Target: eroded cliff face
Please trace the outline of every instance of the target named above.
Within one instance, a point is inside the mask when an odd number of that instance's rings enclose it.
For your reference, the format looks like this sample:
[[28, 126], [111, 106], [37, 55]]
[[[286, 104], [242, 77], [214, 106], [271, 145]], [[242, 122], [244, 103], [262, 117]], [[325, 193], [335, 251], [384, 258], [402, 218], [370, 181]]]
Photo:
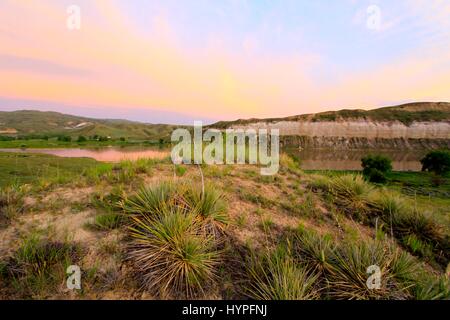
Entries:
[[410, 126], [397, 121], [391, 122], [378, 122], [363, 120], [342, 120], [340, 121], [322, 121], [318, 122], [310, 121], [300, 121], [258, 122], [250, 123], [243, 125], [233, 125], [229, 128], [240, 129], [280, 129], [281, 141], [285, 144], [302, 147], [327, 148], [331, 147], [336, 148], [354, 149], [361, 148], [379, 148], [388, 149], [392, 148], [413, 149], [423, 149], [445, 147], [450, 147], [450, 121], [434, 122], [413, 122]]

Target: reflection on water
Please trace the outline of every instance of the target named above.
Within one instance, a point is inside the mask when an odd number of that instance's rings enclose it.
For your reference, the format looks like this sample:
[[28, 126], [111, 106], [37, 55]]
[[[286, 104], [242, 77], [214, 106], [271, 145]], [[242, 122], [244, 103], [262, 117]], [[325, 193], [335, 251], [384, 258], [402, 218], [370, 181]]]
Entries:
[[[320, 149], [307, 149], [303, 150], [293, 149], [285, 149], [286, 152], [298, 156], [301, 160], [303, 169], [308, 170], [361, 170], [361, 158], [371, 153], [382, 154], [387, 156], [393, 160], [393, 169], [397, 171], [420, 171], [421, 167], [420, 160], [427, 151], [383, 150], [342, 150]], [[87, 157], [106, 162], [118, 162], [124, 160], [136, 160], [140, 158], [146, 158], [161, 159], [170, 156], [170, 149], [166, 148], [150, 147], [110, 147], [106, 148], [86, 149], [56, 149], [0, 149], [0, 151], [15, 152], [44, 153], [64, 157]]]
[[117, 147], [109, 147], [107, 148], [83, 149], [78, 148], [76, 149], [53, 148], [55, 149], [0, 149], [0, 151], [15, 152], [40, 153], [49, 154], [62, 157], [87, 157], [92, 158], [98, 161], [109, 162], [119, 162], [123, 160], [135, 160], [143, 158], [162, 159], [170, 156], [170, 150], [168, 149], [146, 147], [146, 148], [127, 147], [123, 148]]
[[426, 151], [410, 150], [343, 150], [321, 149], [309, 149], [299, 150], [287, 149], [286, 151], [297, 156], [301, 159], [301, 167], [306, 170], [361, 170], [361, 158], [369, 154], [379, 154], [387, 156], [392, 160], [393, 170], [398, 171], [420, 171], [421, 169], [420, 159], [426, 154]]

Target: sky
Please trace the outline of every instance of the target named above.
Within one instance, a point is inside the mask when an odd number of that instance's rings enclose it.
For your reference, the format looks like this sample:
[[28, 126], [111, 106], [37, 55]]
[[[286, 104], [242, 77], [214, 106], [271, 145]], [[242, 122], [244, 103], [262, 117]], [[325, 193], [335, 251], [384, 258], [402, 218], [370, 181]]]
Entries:
[[279, 117], [341, 109], [367, 109], [416, 101], [450, 101], [450, 0], [189, 0], [0, 0], [0, 110], [39, 109], [100, 118], [123, 118], [153, 123], [191, 124], [195, 119], [207, 122], [245, 118]]

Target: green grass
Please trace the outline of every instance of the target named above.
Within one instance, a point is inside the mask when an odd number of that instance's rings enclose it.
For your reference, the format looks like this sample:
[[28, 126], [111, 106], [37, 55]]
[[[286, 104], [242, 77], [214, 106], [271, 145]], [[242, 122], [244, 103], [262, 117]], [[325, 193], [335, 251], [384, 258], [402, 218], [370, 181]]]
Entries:
[[23, 211], [24, 207], [23, 198], [25, 193], [24, 188], [16, 185], [5, 187], [0, 187], [0, 227], [6, 225], [19, 214]]
[[96, 229], [106, 231], [116, 229], [120, 227], [124, 224], [125, 220], [125, 218], [122, 214], [114, 213], [104, 213], [106, 214], [101, 214], [96, 216], [93, 223], [88, 226]]
[[5, 285], [13, 290], [15, 296], [22, 298], [27, 298], [42, 299], [53, 294], [58, 290], [58, 286], [66, 280], [66, 270], [68, 266], [76, 263], [80, 256], [80, 248], [74, 244], [67, 242], [52, 241], [48, 239], [44, 239], [38, 233], [33, 233], [23, 241], [10, 259], [6, 261], [2, 261], [2, 268], [1, 277]]
[[27, 184], [39, 183], [44, 184], [44, 182], [51, 183], [65, 183], [81, 176], [83, 172], [98, 165], [97, 161], [87, 158], [62, 158], [54, 156], [42, 154], [34, 154], [12, 153], [0, 152], [0, 186], [5, 186], [13, 184]]

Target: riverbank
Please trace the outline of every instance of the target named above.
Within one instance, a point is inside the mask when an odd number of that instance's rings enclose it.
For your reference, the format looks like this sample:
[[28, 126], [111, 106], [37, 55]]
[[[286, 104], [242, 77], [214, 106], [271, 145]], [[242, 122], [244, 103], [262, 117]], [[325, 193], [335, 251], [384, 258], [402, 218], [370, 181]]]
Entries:
[[167, 145], [164, 141], [132, 140], [127, 140], [123, 141], [119, 139], [108, 139], [104, 141], [96, 140], [90, 140], [79, 142], [74, 139], [74, 141], [61, 141], [55, 138], [47, 140], [40, 139], [22, 140], [5, 140], [7, 141], [0, 140], [0, 149], [12, 149], [21, 148], [25, 149], [34, 148], [38, 149], [55, 148], [99, 148], [113, 146], [122, 147], [135, 146], [150, 146]]

